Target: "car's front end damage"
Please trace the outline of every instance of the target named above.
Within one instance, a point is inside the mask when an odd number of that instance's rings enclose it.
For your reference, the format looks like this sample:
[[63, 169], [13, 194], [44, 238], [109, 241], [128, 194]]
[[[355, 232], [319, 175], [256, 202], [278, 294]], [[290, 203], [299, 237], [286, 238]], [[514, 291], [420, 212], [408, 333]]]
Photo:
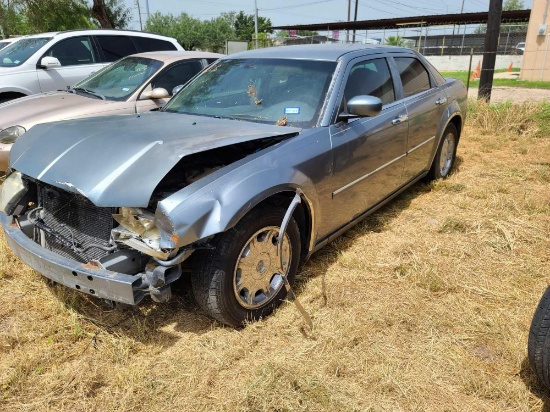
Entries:
[[[121, 120], [87, 120], [34, 127], [13, 149], [10, 169], [0, 192], [0, 218], [9, 247], [28, 265], [51, 280], [82, 292], [110, 301], [134, 305], [148, 295], [155, 301], [167, 301], [171, 296], [170, 285], [182, 275], [182, 264], [195, 250], [211, 247], [207, 240], [225, 228], [212, 210], [200, 210], [200, 203], [194, 202], [193, 211], [184, 216], [165, 212], [177, 203], [179, 207], [204, 188], [203, 179], [212, 186], [219, 186], [215, 176], [222, 176], [230, 169], [262, 156], [262, 152], [282, 141], [298, 134], [298, 129], [239, 122], [234, 132], [216, 133], [229, 124], [231, 120], [209, 119], [209, 124], [218, 123], [217, 127], [195, 128], [182, 137], [180, 124], [173, 124], [173, 133], [164, 129], [163, 137], [151, 142], [148, 129], [140, 133], [134, 125], [140, 122], [140, 116], [129, 116]], [[135, 128], [130, 138], [114, 138], [105, 123], [125, 121], [127, 128]], [[88, 135], [74, 139], [75, 132], [87, 125], [94, 125], [89, 134], [94, 136], [94, 150], [75, 147], [86, 145]], [[91, 173], [80, 163], [82, 155], [97, 168], [97, 173]], [[176, 116], [191, 125], [206, 123], [204, 119]], [[110, 156], [101, 154], [101, 139], [109, 139]], [[163, 113], [149, 114], [149, 122], [164, 121]], [[57, 137], [48, 141], [41, 136], [43, 132]], [[235, 214], [239, 210], [228, 210], [227, 215]], [[72, 144], [66, 143], [72, 134]]]

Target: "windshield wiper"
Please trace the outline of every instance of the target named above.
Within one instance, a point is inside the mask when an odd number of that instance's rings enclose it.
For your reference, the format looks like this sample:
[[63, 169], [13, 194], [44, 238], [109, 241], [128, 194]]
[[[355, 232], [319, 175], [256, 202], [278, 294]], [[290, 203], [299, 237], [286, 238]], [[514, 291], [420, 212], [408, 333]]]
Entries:
[[78, 87], [79, 88], [73, 88], [70, 90], [79, 91], [80, 91], [91, 95], [99, 98], [103, 100], [107, 100], [106, 99], [103, 95], [99, 94], [87, 89]]
[[229, 114], [224, 117], [233, 120], [245, 119], [263, 120], [267, 120], [268, 118], [264, 116], [242, 113], [237, 113], [233, 114]]

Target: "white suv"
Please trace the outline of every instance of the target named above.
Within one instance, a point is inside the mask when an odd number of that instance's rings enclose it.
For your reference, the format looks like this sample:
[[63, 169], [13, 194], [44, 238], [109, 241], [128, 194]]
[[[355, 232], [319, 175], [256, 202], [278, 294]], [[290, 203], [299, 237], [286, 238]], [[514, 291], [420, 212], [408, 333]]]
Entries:
[[81, 80], [110, 63], [128, 55], [142, 52], [176, 50], [184, 50], [175, 39], [158, 35], [136, 31], [92, 29], [93, 30], [77, 30], [61, 32], [45, 33], [24, 37], [0, 51], [0, 103], [16, 98], [43, 92], [65, 89]]

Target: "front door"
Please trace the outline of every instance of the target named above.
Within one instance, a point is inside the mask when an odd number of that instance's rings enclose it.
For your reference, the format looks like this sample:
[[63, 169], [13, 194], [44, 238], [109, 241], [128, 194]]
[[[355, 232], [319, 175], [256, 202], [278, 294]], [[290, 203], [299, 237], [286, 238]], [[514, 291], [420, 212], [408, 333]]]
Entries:
[[87, 36], [80, 36], [59, 41], [46, 52], [43, 57], [48, 56], [57, 58], [61, 62], [61, 67], [46, 69], [38, 69], [38, 75], [41, 91], [44, 92], [56, 90], [64, 90], [87, 77], [94, 72], [100, 70], [105, 64], [99, 62], [95, 54], [92, 46], [91, 39]]
[[338, 122], [330, 127], [330, 131], [333, 150], [332, 203], [335, 229], [363, 213], [401, 186], [406, 149], [408, 126], [406, 106], [400, 101], [395, 101], [395, 87], [386, 58], [359, 61], [351, 64], [341, 107], [345, 111], [346, 103], [350, 98], [360, 95], [368, 95], [379, 97], [383, 103], [383, 110], [379, 115], [372, 117], [365, 117]]

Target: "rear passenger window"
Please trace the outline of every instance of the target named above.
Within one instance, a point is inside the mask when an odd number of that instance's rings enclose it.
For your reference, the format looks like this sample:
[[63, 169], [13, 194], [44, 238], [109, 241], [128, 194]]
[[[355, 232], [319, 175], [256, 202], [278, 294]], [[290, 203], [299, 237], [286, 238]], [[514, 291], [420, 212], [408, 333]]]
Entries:
[[174, 44], [170, 42], [158, 39], [143, 37], [132, 37], [132, 39], [137, 46], [140, 53], [141, 52], [160, 51], [164, 51], [177, 50]]
[[133, 54], [138, 53], [136, 48], [128, 36], [96, 36], [97, 39], [104, 56], [106, 62], [113, 62], [123, 57]]
[[430, 81], [428, 72], [422, 64], [416, 58], [409, 58], [394, 58], [400, 75], [403, 86], [405, 97], [413, 95], [430, 89]]
[[76, 37], [63, 40], [54, 45], [45, 55], [57, 58], [60, 62], [62, 66], [69, 66], [91, 64], [95, 63], [96, 60], [94, 55], [89, 37], [85, 36], [81, 37]]
[[353, 97], [361, 95], [368, 95], [380, 98], [384, 104], [392, 103], [395, 99], [394, 90], [392, 79], [386, 59], [380, 58], [358, 63], [353, 66], [350, 72], [344, 94], [346, 102]]

